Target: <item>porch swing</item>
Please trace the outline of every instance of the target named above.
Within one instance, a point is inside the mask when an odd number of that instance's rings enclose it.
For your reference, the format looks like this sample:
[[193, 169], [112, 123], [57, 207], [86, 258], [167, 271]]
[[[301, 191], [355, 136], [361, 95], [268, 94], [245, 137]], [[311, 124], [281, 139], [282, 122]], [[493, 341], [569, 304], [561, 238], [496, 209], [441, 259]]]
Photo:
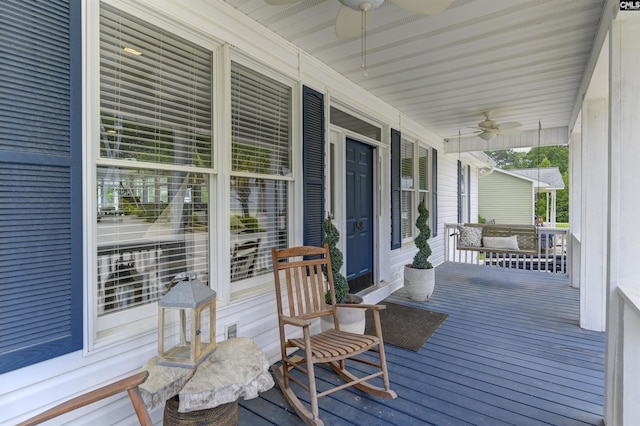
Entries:
[[[505, 255], [517, 256], [522, 255], [536, 255], [540, 254], [538, 230], [536, 225], [497, 224], [493, 223], [466, 223], [458, 226], [458, 230], [450, 235], [455, 237], [455, 249], [460, 250], [482, 252], [491, 256], [494, 254], [498, 256]], [[540, 152], [541, 125], [539, 120], [538, 131], [538, 157]], [[539, 193], [540, 179], [540, 161], [538, 161], [538, 186], [536, 190], [536, 197]], [[460, 156], [460, 131], [458, 137], [458, 150]]]

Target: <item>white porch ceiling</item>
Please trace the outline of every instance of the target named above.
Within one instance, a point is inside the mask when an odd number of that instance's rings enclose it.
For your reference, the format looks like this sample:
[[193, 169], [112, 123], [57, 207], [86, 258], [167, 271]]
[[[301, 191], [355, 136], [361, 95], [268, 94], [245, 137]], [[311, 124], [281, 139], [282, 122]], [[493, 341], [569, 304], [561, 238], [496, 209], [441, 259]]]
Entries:
[[[340, 6], [339, 0], [305, 0], [290, 5], [272, 6], [261, 0], [224, 0], [230, 5], [291, 42], [443, 138], [457, 138], [458, 130], [464, 135], [472, 134], [472, 126], [483, 120], [483, 111], [491, 111], [496, 122], [520, 121], [523, 129], [537, 132], [539, 120], [544, 129], [556, 129], [563, 142], [567, 142], [567, 130], [575, 118], [575, 108], [584, 74], [588, 66], [605, 4], [605, 0], [454, 0], [447, 10], [436, 16], [416, 15], [401, 9], [388, 2], [376, 10], [367, 34], [367, 78], [360, 68], [361, 38], [338, 39], [334, 32], [335, 19]], [[508, 145], [507, 137], [496, 138], [492, 147], [485, 141], [473, 136], [465, 150], [496, 148], [500, 138]], [[517, 139], [516, 144], [529, 143], [532, 131]]]

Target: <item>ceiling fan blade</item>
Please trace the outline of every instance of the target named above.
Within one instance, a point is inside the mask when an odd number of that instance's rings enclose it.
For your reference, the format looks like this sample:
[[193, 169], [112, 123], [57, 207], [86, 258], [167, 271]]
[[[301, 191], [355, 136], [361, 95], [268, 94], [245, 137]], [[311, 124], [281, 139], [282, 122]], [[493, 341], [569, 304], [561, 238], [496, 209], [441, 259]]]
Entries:
[[499, 128], [504, 129], [511, 129], [519, 127], [523, 126], [522, 125], [522, 123], [518, 122], [506, 122], [504, 123], [500, 123], [498, 126]]
[[[362, 11], [358, 11], [342, 5], [338, 13], [335, 26], [336, 36], [339, 38], [349, 38], [359, 36], [362, 34]], [[372, 18], [373, 10], [368, 10], [365, 15], [365, 28], [367, 28]]]
[[265, 0], [266, 3], [270, 5], [281, 5], [298, 3], [302, 0]]
[[396, 6], [414, 13], [425, 15], [435, 15], [440, 13], [447, 9], [452, 2], [452, 0], [389, 0]]
[[505, 129], [500, 129], [500, 134], [503, 135], [517, 135], [522, 133], [522, 131], [521, 129], [509, 128]]

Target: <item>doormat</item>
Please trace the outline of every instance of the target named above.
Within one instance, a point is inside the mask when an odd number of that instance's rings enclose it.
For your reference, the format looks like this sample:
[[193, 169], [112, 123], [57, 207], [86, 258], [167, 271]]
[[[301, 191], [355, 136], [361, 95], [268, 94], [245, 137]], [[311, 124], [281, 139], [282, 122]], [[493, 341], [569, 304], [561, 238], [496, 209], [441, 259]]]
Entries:
[[[380, 311], [380, 316], [383, 339], [384, 343], [396, 346], [417, 352], [446, 319], [448, 315], [446, 314], [382, 301], [378, 304], [386, 305], [386, 309]], [[373, 315], [371, 311], [367, 311], [366, 316], [366, 323], [365, 334], [375, 335], [375, 327], [373, 321]]]

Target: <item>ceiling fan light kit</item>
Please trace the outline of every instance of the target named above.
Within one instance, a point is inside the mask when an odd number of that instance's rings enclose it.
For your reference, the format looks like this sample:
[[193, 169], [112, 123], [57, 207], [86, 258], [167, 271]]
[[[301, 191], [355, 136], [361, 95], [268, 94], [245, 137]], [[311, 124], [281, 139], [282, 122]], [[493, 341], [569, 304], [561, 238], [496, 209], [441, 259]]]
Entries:
[[339, 0], [341, 4], [354, 10], [359, 11], [367, 11], [378, 8], [383, 5], [385, 0], [371, 0], [367, 1], [357, 0]]
[[497, 136], [497, 133], [484, 131], [477, 136], [486, 141], [489, 141], [493, 139]]
[[476, 129], [477, 136], [486, 141], [490, 141], [499, 135], [515, 135], [519, 134], [523, 131], [517, 128], [523, 125], [518, 122], [514, 122], [498, 123], [491, 119], [492, 111], [483, 112], [485, 119], [477, 124]]

